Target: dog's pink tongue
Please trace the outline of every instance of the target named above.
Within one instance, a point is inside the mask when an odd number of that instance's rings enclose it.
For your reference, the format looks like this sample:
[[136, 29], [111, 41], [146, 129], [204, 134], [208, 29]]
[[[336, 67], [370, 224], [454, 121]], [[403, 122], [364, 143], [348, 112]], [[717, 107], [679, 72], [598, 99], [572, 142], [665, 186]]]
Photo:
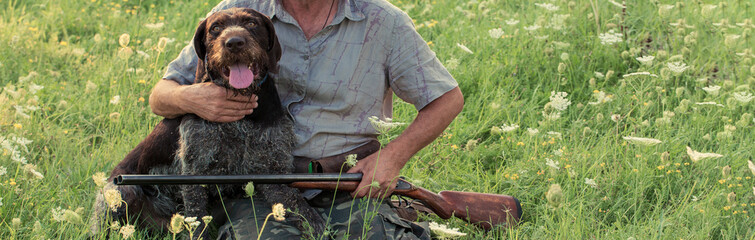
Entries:
[[254, 73], [243, 64], [237, 64], [230, 67], [229, 82], [231, 86], [237, 89], [241, 89], [249, 87], [252, 83], [255, 77]]

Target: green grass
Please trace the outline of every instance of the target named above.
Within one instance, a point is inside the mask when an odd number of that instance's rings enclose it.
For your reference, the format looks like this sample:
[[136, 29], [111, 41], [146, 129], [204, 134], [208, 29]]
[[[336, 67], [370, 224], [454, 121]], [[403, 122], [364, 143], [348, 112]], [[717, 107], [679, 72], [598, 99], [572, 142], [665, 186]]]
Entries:
[[[560, 8], [553, 12], [528, 1], [391, 1], [415, 19], [419, 31], [459, 83], [465, 97], [466, 107], [441, 137], [415, 156], [401, 174], [421, 186], [434, 191], [451, 190], [506, 194], [520, 198], [525, 213], [519, 228], [484, 232], [460, 220], [429, 219], [464, 231], [468, 238], [577, 239], [599, 238], [620, 239], [755, 239], [755, 175], [746, 162], [755, 155], [755, 99], [743, 104], [735, 99], [735, 93], [755, 93], [753, 2], [747, 1], [628, 1], [626, 11], [608, 1], [547, 1]], [[92, 181], [92, 174], [108, 171], [147, 134], [160, 118], [151, 113], [146, 99], [168, 63], [190, 39], [197, 22], [217, 1], [98, 0], [92, 1], [34, 1], [0, 0], [0, 138], [7, 141], [0, 153], [0, 165], [7, 171], [0, 176], [0, 239], [84, 239], [94, 195], [99, 190]], [[546, 120], [542, 114], [552, 92], [566, 92], [571, 103], [557, 120]], [[150, 56], [119, 57], [118, 37], [125, 33], [130, 35], [129, 47]], [[415, 108], [396, 99], [395, 121], [410, 122], [416, 114]], [[549, 204], [545, 194], [553, 183], [561, 185], [563, 198], [559, 205]], [[622, 34], [622, 42], [603, 46], [598, 36], [612, 29]], [[624, 141], [623, 136], [655, 138], [663, 142], [653, 146], [641, 146]], [[75, 211], [84, 222], [54, 220], [56, 209]], [[694, 161], [687, 154], [686, 145], [699, 152], [714, 152], [725, 156]], [[14, 151], [44, 176], [40, 180], [13, 159]], [[680, 61], [691, 67], [677, 76], [670, 73], [666, 64]], [[611, 95], [612, 101], [592, 106], [594, 90]], [[507, 123], [521, 126], [512, 132], [492, 133], [491, 128]], [[161, 52], [155, 46], [160, 37], [176, 39]], [[652, 66], [643, 66], [635, 57], [656, 56]], [[500, 27], [505, 36], [493, 39], [487, 31]], [[621, 77], [643, 70], [659, 76]], [[32, 140], [25, 147], [12, 141], [14, 136]], [[385, 143], [400, 132], [399, 128], [380, 138]], [[151, 23], [165, 23], [160, 29], [152, 30], [143, 25]], [[711, 86], [722, 86], [716, 95], [702, 89]], [[563, 14], [570, 15], [560, 24], [551, 20]], [[558, 169], [546, 165], [546, 158], [559, 163]], [[658, 11], [662, 4], [674, 5], [669, 11]], [[467, 46], [473, 53], [464, 52], [456, 43]], [[108, 102], [115, 96], [121, 97], [118, 105]], [[596, 187], [586, 184], [585, 178], [594, 179]], [[725, 166], [732, 167], [727, 176], [721, 172]], [[695, 104], [710, 101], [724, 106]], [[534, 23], [542, 27], [533, 31], [528, 30]], [[538, 129], [538, 133], [528, 134], [527, 128]], [[45, 87], [33, 94], [34, 85]], [[561, 132], [561, 138], [546, 133]], [[511, 19], [518, 21], [516, 25], [506, 24]]]

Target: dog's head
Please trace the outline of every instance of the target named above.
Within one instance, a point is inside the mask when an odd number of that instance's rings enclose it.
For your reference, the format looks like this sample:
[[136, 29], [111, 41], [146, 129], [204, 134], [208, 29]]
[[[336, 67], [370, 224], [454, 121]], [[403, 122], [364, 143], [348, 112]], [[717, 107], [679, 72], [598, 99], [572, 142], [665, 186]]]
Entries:
[[268, 17], [254, 10], [245, 8], [233, 8], [217, 12], [200, 22], [195, 34], [193, 42], [199, 61], [196, 82], [212, 81], [216, 84], [244, 95], [249, 95], [257, 92], [262, 81], [267, 78], [267, 73], [277, 73], [278, 63], [281, 56], [281, 48], [276, 36], [272, 22]]

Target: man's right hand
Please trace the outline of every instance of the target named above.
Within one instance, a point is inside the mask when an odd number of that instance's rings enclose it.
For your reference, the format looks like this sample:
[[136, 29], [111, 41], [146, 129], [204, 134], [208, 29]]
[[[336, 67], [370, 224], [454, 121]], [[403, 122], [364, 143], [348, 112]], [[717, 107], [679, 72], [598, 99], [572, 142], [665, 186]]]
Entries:
[[258, 105], [256, 95], [248, 96], [235, 95], [230, 91], [211, 83], [204, 83], [189, 85], [179, 85], [177, 82], [163, 79], [154, 87], [150, 98], [150, 106], [155, 114], [168, 118], [174, 118], [189, 113], [195, 114], [200, 117], [209, 121], [216, 122], [230, 122], [240, 120], [246, 115], [251, 114]]

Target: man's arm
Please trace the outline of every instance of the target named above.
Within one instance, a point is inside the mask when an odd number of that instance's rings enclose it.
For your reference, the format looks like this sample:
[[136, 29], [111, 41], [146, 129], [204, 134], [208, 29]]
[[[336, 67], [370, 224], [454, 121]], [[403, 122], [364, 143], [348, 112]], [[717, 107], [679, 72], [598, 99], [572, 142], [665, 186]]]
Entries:
[[234, 96], [230, 91], [211, 83], [204, 83], [188, 85], [181, 85], [176, 82], [171, 80], [163, 79], [157, 83], [153, 89], [149, 99], [151, 109], [156, 114], [168, 118], [174, 118], [186, 114], [191, 113], [209, 121], [218, 122], [230, 122], [240, 120], [246, 115], [251, 114], [257, 106], [257, 95], [251, 97], [238, 95]]
[[[430, 143], [440, 135], [457, 115], [461, 112], [464, 102], [461, 90], [457, 87], [437, 98], [419, 111], [416, 117], [403, 133], [378, 152], [371, 155], [361, 160], [347, 172], [352, 173], [362, 172], [364, 176], [357, 189], [352, 195], [357, 198], [366, 196], [375, 197], [390, 196], [393, 190], [400, 171], [412, 156]], [[380, 188], [367, 187], [374, 181], [379, 184]]]

